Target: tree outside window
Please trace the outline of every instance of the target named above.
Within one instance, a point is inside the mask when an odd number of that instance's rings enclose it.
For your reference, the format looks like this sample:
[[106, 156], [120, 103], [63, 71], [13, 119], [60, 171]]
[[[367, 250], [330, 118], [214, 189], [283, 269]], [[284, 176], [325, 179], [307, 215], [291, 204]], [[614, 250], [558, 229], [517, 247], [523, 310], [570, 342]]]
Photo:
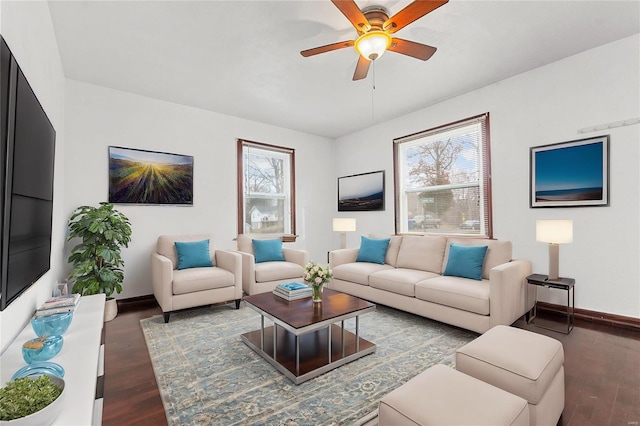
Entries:
[[239, 201], [238, 228], [238, 233], [272, 233], [290, 237], [295, 235], [294, 178], [294, 150], [287, 148], [243, 140], [238, 140], [238, 197]]
[[491, 236], [491, 217], [488, 124], [488, 114], [461, 121], [394, 140], [396, 184], [396, 232], [422, 232], [449, 234], [471, 234]]

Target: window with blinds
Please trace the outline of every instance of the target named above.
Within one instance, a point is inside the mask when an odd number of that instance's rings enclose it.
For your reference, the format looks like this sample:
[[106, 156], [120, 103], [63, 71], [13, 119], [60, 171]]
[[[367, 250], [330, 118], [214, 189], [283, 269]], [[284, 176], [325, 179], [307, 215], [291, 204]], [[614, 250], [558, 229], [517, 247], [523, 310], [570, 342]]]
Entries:
[[295, 217], [294, 150], [287, 148], [243, 140], [238, 140], [238, 233], [265, 233], [282, 234], [285, 241], [295, 235]]
[[416, 233], [467, 234], [492, 237], [489, 135], [489, 113], [484, 114], [400, 138], [394, 140], [395, 196], [396, 233]]

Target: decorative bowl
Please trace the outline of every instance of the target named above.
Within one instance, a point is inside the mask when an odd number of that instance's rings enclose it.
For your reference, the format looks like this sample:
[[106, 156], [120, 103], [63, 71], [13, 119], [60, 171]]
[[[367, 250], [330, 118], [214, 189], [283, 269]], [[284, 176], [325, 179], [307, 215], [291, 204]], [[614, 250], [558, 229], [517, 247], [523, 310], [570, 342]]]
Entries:
[[67, 330], [73, 317], [73, 312], [66, 312], [64, 313], [60, 313], [47, 316], [35, 317], [31, 319], [31, 324], [34, 331], [38, 337], [45, 335], [51, 336], [56, 335], [63, 335]]
[[[16, 419], [5, 421], [0, 421], [0, 426], [31, 426], [36, 425], [47, 426], [54, 422], [54, 421], [59, 414], [62, 408], [65, 395], [65, 384], [64, 379], [56, 376], [50, 376], [51, 380], [62, 392], [54, 401], [45, 407], [38, 411], [29, 415]], [[29, 379], [36, 379], [38, 376], [29, 375]]]
[[65, 374], [64, 368], [60, 365], [54, 362], [34, 362], [34, 363], [24, 366], [15, 372], [10, 381], [16, 380], [14, 379], [30, 376], [39, 376], [45, 374], [56, 377], [63, 378]]
[[22, 347], [22, 355], [24, 360], [29, 364], [36, 362], [46, 361], [57, 355], [61, 350], [63, 343], [63, 337], [58, 335], [51, 336], [42, 336], [25, 342]]

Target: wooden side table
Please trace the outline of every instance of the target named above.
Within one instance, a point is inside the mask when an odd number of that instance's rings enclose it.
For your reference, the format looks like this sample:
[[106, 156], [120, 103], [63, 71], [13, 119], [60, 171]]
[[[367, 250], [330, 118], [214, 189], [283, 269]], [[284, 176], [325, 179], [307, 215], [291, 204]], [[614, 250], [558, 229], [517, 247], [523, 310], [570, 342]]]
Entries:
[[[574, 324], [575, 296], [575, 279], [571, 278], [559, 278], [556, 280], [549, 280], [548, 275], [536, 274], [532, 274], [527, 277], [527, 283], [534, 286], [563, 290], [567, 292], [567, 299], [566, 316], [567, 320], [566, 331], [564, 329], [560, 330], [553, 328], [538, 325], [533, 322], [537, 315], [537, 287], [536, 288], [536, 295], [533, 310], [533, 315], [530, 315], [527, 322], [538, 327], [569, 334], [573, 328]], [[527, 290], [528, 292], [529, 286], [528, 285]]]

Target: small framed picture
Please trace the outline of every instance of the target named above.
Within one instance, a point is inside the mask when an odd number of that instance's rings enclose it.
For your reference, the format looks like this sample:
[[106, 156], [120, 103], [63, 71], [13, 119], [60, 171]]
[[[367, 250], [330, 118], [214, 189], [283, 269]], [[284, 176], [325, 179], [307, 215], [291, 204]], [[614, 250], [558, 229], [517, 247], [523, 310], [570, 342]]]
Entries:
[[385, 182], [384, 175], [384, 170], [348, 176], [338, 177], [338, 211], [377, 211], [384, 210], [384, 186]]
[[569, 207], [592, 206], [609, 206], [609, 135], [590, 138], [534, 147], [530, 148], [530, 204], [531, 208], [542, 207]]

